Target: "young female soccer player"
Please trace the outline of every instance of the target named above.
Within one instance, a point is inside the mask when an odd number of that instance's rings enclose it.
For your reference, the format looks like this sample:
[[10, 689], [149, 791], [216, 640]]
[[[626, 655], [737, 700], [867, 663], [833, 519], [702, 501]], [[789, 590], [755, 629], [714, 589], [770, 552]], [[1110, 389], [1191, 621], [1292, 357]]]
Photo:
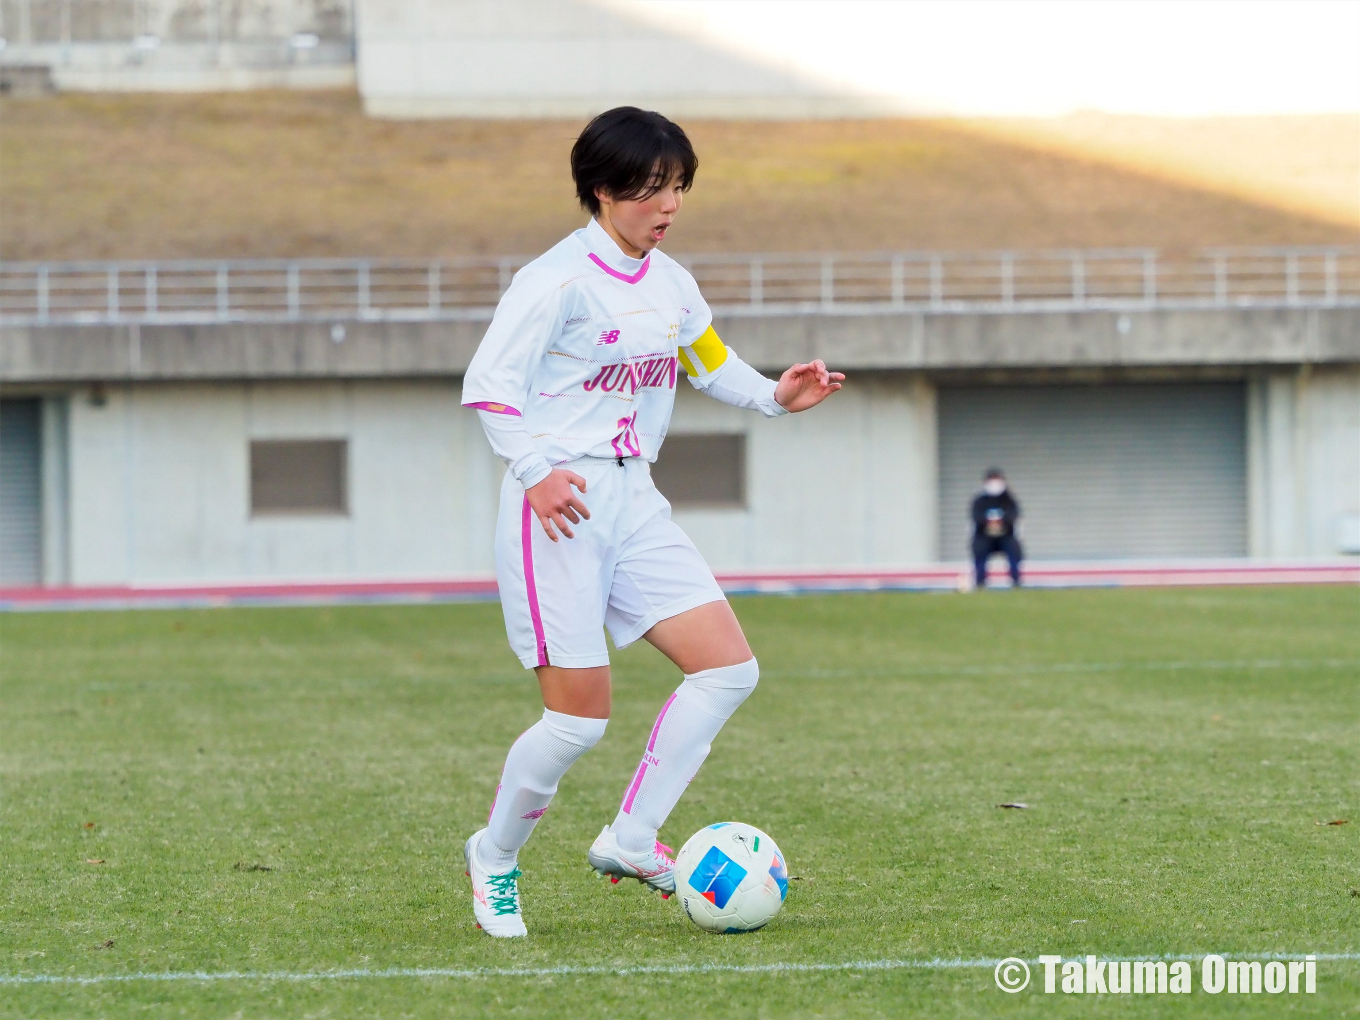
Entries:
[[526, 668], [536, 669], [546, 711], [510, 748], [487, 825], [464, 844], [476, 921], [492, 937], [524, 936], [516, 859], [569, 767], [603, 736], [610, 711], [610, 677], [604, 626], [621, 648], [643, 636], [683, 671], [684, 681], [661, 708], [616, 817], [589, 849], [588, 860], [602, 875], [635, 878], [668, 897], [675, 887], [670, 849], [656, 841], [659, 828], [708, 754], [712, 739], [757, 684], [758, 667], [736, 618], [697, 549], [670, 517], [670, 508], [648, 473], [667, 431], [680, 367], [695, 387], [716, 399], [773, 417], [810, 408], [839, 388], [844, 377], [819, 361], [791, 366], [776, 384], [741, 361], [714, 333], [711, 313], [689, 272], [657, 250], [694, 179], [698, 160], [682, 128], [657, 113], [622, 106], [591, 120], [571, 150], [576, 193], [592, 220], [515, 275], [466, 374], [461, 402], [477, 411], [494, 451], [507, 463], [495, 541], [496, 572], [510, 644]]

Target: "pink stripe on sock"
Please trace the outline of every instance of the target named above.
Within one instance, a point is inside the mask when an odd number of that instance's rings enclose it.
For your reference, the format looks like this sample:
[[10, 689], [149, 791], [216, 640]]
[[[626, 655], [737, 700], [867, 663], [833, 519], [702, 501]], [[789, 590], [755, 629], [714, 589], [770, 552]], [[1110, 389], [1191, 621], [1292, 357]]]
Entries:
[[537, 666], [549, 665], [544, 632], [533, 569], [532, 550], [532, 531], [535, 521], [532, 509], [526, 496], [523, 503], [522, 520], [522, 549], [527, 598], [535, 639], [537, 655]]
[[631, 813], [631, 808], [635, 797], [640, 787], [647, 768], [647, 764], [644, 760], [640, 765], [627, 792], [622, 807], [622, 813]]
[[655, 721], [654, 726], [651, 732], [647, 747], [649, 753], [654, 750], [660, 727], [669, 709], [677, 696], [678, 692], [674, 692], [666, 702]]
[[608, 265], [593, 252], [589, 254], [590, 260], [611, 276], [629, 284], [636, 284], [645, 276], [650, 264], [650, 256], [646, 257], [641, 266], [635, 273], [630, 275], [614, 269]]

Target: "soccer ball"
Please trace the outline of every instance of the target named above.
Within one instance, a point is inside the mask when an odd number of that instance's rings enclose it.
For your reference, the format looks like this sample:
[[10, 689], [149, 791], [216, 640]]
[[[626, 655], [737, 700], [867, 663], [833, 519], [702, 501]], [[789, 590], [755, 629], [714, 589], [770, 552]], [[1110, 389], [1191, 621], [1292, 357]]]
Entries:
[[759, 829], [743, 823], [721, 822], [703, 828], [688, 840], [677, 855], [675, 869], [676, 887], [687, 915], [699, 928], [716, 933], [738, 933], [756, 930], [768, 923], [780, 911], [788, 889], [788, 873], [784, 857], [774, 841]]

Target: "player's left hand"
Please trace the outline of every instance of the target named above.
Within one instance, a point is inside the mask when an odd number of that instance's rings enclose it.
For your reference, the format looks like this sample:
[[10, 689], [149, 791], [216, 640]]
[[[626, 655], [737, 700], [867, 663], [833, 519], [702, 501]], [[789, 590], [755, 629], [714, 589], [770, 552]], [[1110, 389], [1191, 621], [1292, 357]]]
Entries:
[[810, 363], [794, 365], [784, 372], [779, 381], [775, 393], [775, 400], [789, 412], [798, 412], [813, 407], [840, 388], [845, 376], [841, 373], [828, 371], [823, 361], [819, 359]]

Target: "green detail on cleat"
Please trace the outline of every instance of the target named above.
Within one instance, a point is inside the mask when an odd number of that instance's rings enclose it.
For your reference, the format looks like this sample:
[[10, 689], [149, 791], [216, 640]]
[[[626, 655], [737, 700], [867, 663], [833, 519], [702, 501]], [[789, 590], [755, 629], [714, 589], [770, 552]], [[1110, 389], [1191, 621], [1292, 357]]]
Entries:
[[492, 891], [489, 897], [489, 904], [497, 916], [517, 914], [517, 880], [523, 873], [516, 868], [509, 873], [488, 876], [488, 884]]

